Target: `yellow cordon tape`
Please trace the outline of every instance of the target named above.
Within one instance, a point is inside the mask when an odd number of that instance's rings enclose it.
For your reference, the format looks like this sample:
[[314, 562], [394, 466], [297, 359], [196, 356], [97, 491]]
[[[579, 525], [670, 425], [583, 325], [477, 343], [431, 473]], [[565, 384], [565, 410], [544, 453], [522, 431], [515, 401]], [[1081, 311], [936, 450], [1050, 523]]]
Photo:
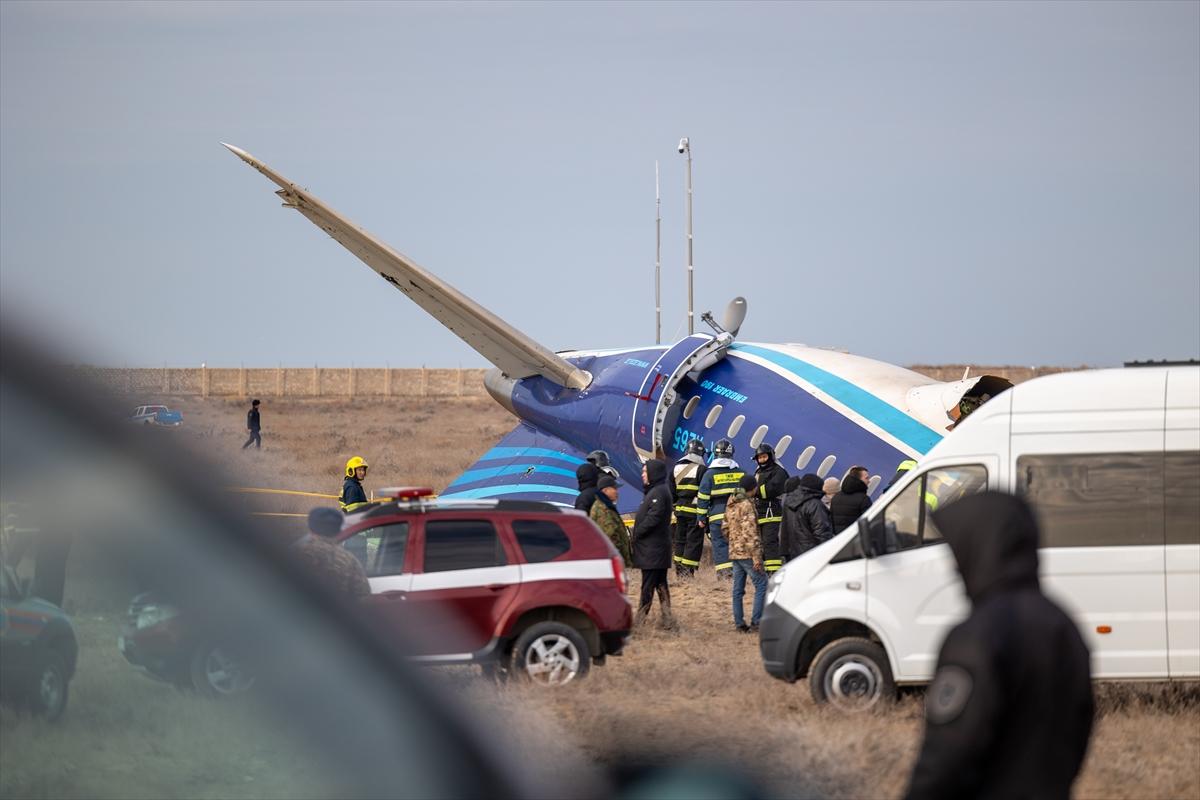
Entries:
[[330, 499], [338, 499], [337, 495], [326, 494], [293, 490], [263, 488], [241, 487], [226, 487], [226, 491], [237, 493], [252, 493], [277, 494], [316, 497]]
[[248, 512], [253, 516], [276, 517], [299, 517], [303, 518], [309, 516], [306, 514], [278, 512]]

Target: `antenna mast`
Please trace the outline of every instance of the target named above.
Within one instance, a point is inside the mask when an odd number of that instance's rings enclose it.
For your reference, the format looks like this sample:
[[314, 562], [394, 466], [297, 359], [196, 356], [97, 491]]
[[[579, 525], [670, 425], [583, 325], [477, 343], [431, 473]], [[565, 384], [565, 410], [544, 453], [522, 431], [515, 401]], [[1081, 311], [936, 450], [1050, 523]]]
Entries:
[[656, 251], [655, 274], [656, 318], [656, 344], [661, 344], [661, 204], [659, 170], [659, 163], [656, 159], [655, 165], [656, 177]]
[[680, 140], [678, 148], [680, 154], [686, 154], [687, 161], [686, 172], [686, 214], [687, 218], [686, 237], [687, 261], [688, 302], [687, 316], [688, 322], [688, 335], [694, 335], [693, 289], [693, 245], [692, 222], [692, 154], [688, 137], [684, 137]]

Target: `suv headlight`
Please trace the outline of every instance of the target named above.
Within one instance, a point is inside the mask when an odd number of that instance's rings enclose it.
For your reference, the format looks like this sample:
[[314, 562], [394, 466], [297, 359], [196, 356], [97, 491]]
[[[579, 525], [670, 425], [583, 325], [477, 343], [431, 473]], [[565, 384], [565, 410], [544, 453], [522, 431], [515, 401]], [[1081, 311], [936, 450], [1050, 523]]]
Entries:
[[136, 629], [142, 630], [156, 626], [178, 615], [178, 611], [173, 607], [162, 605], [147, 605], [142, 608], [136, 619]]

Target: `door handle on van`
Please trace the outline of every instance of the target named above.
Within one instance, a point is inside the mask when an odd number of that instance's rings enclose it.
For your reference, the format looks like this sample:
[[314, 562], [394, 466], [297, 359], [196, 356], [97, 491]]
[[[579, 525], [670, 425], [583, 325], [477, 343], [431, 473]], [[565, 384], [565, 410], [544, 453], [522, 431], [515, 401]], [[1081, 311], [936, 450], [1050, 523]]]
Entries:
[[846, 583], [846, 588], [853, 591], [861, 591], [862, 587], [861, 583], [857, 581], [850, 581]]

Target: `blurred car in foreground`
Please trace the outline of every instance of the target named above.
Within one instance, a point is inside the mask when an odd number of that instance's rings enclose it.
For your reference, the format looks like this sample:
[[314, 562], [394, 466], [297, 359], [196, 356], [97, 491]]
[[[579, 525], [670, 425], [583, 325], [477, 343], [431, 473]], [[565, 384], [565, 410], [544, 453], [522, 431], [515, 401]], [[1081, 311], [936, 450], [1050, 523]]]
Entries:
[[62, 609], [51, 603], [31, 595], [12, 569], [6, 565], [0, 572], [0, 698], [6, 703], [52, 720], [59, 719], [67, 706], [70, 682], [75, 672], [78, 650], [75, 632], [70, 619]]
[[[564, 685], [586, 675], [591, 664], [603, 665], [608, 655], [620, 655], [632, 626], [632, 607], [625, 591], [624, 563], [606, 536], [582, 513], [541, 502], [491, 500], [438, 502], [428, 488], [383, 489], [389, 498], [348, 517], [337, 539], [362, 562], [373, 591], [367, 605], [372, 620], [389, 634], [398, 613], [403, 612], [410, 634], [415, 620], [414, 660], [442, 663], [477, 663], [496, 676], [515, 673], [543, 685]], [[443, 613], [435, 616], [426, 612], [434, 606]]]
[[171, 410], [165, 405], [145, 405], [137, 407], [127, 420], [133, 424], [152, 425], [162, 427], [179, 427], [182, 423], [182, 412]]
[[202, 637], [188, 621], [187, 616], [173, 605], [158, 598], [150, 591], [133, 597], [118, 639], [118, 648], [127, 661], [150, 676], [184, 689], [192, 689], [204, 696], [214, 697], [238, 694], [253, 688], [255, 678], [251, 648], [244, 643]]

